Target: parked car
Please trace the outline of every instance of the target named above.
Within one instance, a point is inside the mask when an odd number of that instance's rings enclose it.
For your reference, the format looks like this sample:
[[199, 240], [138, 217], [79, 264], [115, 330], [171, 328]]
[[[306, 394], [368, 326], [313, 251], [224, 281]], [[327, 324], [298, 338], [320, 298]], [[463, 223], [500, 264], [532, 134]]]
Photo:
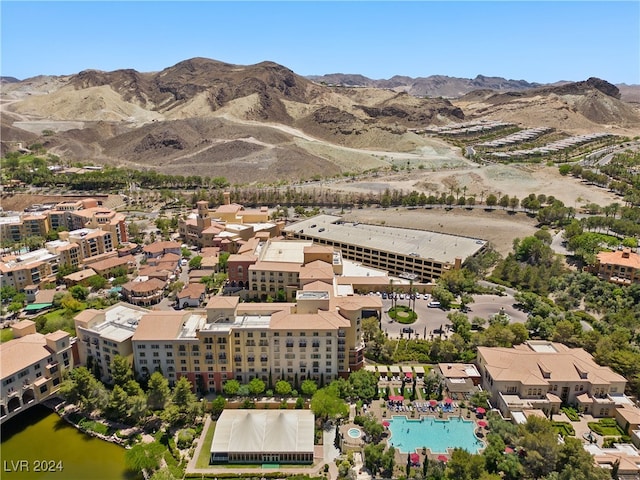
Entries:
[[413, 328], [409, 327], [406, 327], [402, 328], [402, 333], [406, 333], [411, 334], [414, 332]]
[[441, 307], [441, 303], [438, 301], [432, 301], [427, 304], [428, 308], [439, 308]]

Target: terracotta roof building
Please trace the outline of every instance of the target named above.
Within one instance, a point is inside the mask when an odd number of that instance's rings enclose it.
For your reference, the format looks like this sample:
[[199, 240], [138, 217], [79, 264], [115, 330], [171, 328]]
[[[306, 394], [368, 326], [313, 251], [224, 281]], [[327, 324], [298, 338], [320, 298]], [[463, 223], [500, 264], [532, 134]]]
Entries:
[[57, 393], [64, 372], [73, 368], [73, 356], [71, 350], [71, 339], [69, 334], [60, 330], [44, 335], [36, 332], [35, 323], [29, 320], [23, 320], [13, 326], [14, 339], [0, 345], [1, 386], [0, 405], [0, 424], [30, 407], [36, 405]]
[[190, 283], [181, 291], [176, 294], [176, 297], [178, 308], [182, 309], [188, 307], [199, 307], [205, 298], [205, 292], [206, 288], [204, 284], [200, 283]]
[[[166, 282], [157, 278], [151, 278], [147, 280], [137, 281], [132, 281], [128, 282], [122, 286], [122, 295], [130, 304], [141, 306], [150, 306], [159, 303], [163, 298]], [[145, 278], [143, 277], [138, 277], [138, 279]]]
[[610, 252], [600, 252], [597, 256], [596, 263], [592, 270], [601, 278], [605, 279], [610, 282], [625, 285], [640, 283], [640, 255], [631, 251], [628, 247], [627, 249]]
[[545, 341], [529, 341], [511, 348], [491, 347], [478, 347], [477, 367], [482, 377], [482, 387], [490, 393], [493, 404], [499, 408], [505, 416], [524, 409], [537, 409], [557, 413], [561, 404], [576, 404], [585, 412], [597, 417], [614, 417], [616, 408], [615, 396], [624, 394], [626, 379], [609, 368], [597, 364], [589, 353], [580, 348], [570, 348], [562, 344]]

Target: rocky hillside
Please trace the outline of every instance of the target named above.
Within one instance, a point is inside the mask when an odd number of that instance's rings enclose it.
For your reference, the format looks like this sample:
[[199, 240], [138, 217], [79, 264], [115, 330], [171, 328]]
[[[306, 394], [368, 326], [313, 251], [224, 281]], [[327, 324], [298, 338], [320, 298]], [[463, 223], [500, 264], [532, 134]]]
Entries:
[[[158, 72], [139, 72], [129, 69], [108, 72], [87, 70], [74, 75], [55, 77], [40, 76], [22, 81], [4, 83], [1, 96], [3, 153], [17, 142], [42, 142], [50, 151], [70, 161], [88, 161], [156, 169], [168, 173], [196, 172], [202, 175], [225, 176], [234, 182], [273, 181], [284, 178], [305, 178], [388, 165], [391, 160], [448, 164], [460, 161], [460, 152], [433, 139], [412, 133], [412, 129], [484, 117], [516, 122], [528, 126], [550, 126], [562, 129], [602, 130], [603, 125], [628, 128], [638, 124], [638, 113], [622, 100], [616, 87], [598, 79], [533, 88], [535, 84], [482, 76], [458, 82], [443, 76], [414, 79], [396, 76], [381, 84], [352, 88], [330, 85], [339, 79], [322, 84], [298, 75], [286, 67], [268, 61], [246, 67], [195, 57]], [[453, 96], [466, 89], [475, 90], [453, 102], [443, 98], [424, 97], [428, 85], [441, 85], [441, 96]], [[347, 82], [361, 86], [367, 77], [355, 77]], [[401, 87], [412, 80], [416, 90]]]
[[632, 105], [620, 100], [621, 94], [616, 86], [597, 78], [590, 78], [586, 81], [566, 83], [559, 85], [541, 87], [524, 91], [499, 93], [489, 90], [484, 90], [472, 92], [456, 100], [455, 104], [465, 111], [468, 117], [497, 119], [522, 123], [529, 125], [545, 125], [561, 130], [576, 132], [587, 132], [599, 129], [620, 127], [625, 130], [640, 127], [640, 112]]
[[389, 79], [374, 80], [361, 75], [356, 75], [336, 73], [327, 75], [306, 77], [317, 83], [340, 86], [361, 87], [384, 88], [407, 92], [411, 95], [418, 96], [456, 98], [474, 90], [483, 89], [489, 89], [499, 91], [519, 91], [539, 87], [540, 84], [532, 83], [522, 80], [508, 80], [501, 77], [489, 77], [482, 75], [478, 75], [473, 79], [436, 75], [414, 78], [406, 76], [394, 76]]
[[[50, 129], [57, 133], [41, 139], [54, 152], [71, 160], [91, 158], [99, 162], [158, 168], [168, 172], [183, 172], [185, 167], [197, 167], [202, 174], [223, 175], [244, 179], [248, 176], [240, 172], [244, 161], [247, 174], [268, 170], [276, 175], [296, 176], [336, 173], [347, 167], [336, 164], [335, 155], [317, 152], [317, 148], [308, 149], [306, 145], [315, 138], [340, 147], [369, 148], [396, 151], [411, 151], [426, 145], [425, 140], [408, 133], [408, 128], [463, 120], [464, 113], [444, 99], [420, 99], [403, 93], [374, 89], [367, 91], [335, 88], [317, 84], [272, 61], [248, 66], [233, 65], [203, 58], [193, 58], [158, 72], [143, 73], [128, 69], [109, 72], [88, 70], [67, 77], [38, 77], [9, 85], [3, 92], [9, 120], [5, 128], [19, 128], [38, 134]], [[274, 175], [261, 173], [262, 180]]]

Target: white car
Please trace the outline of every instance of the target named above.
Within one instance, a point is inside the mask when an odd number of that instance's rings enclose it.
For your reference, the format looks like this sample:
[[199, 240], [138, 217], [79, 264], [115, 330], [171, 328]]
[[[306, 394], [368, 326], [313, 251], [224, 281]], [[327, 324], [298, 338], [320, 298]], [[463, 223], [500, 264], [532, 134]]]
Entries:
[[441, 307], [441, 303], [438, 301], [432, 301], [427, 304], [428, 308], [439, 308]]

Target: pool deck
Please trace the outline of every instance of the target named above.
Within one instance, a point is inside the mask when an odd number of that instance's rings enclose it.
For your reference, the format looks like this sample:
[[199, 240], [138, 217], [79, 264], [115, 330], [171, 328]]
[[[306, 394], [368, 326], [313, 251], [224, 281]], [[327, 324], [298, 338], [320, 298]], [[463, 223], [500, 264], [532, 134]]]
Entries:
[[[438, 412], [420, 412], [413, 409], [413, 412], [407, 411], [396, 412], [388, 409], [384, 400], [374, 400], [367, 410], [359, 413], [361, 416], [371, 412], [379, 421], [389, 420], [394, 416], [406, 416], [408, 420], [418, 420], [422, 417], [432, 417], [438, 420], [447, 420], [450, 418], [462, 418], [467, 421], [471, 421], [476, 422], [485, 416], [479, 417], [472, 411], [467, 408], [461, 408], [458, 401], [454, 403], [454, 407], [452, 412], [442, 413], [442, 415]], [[348, 422], [340, 426], [340, 432], [343, 436], [345, 448], [361, 448], [365, 445], [363, 437], [356, 439], [349, 437], [348, 432], [350, 428], [361, 428], [353, 423], [356, 410], [352, 407]], [[421, 464], [426, 457], [432, 460], [437, 460], [443, 453], [431, 453], [430, 449], [424, 449], [420, 448], [414, 452], [419, 454]], [[396, 465], [405, 465], [407, 461], [407, 453], [402, 453], [396, 448]], [[487, 430], [476, 425], [475, 432], [477, 437], [481, 440], [486, 443], [485, 437]], [[386, 431], [382, 441], [388, 440], [390, 436], [390, 432]], [[406, 405], [413, 403], [406, 399], [402, 404]], [[449, 456], [452, 449], [449, 449], [449, 452], [445, 455]], [[424, 404], [425, 400], [416, 400]]]

